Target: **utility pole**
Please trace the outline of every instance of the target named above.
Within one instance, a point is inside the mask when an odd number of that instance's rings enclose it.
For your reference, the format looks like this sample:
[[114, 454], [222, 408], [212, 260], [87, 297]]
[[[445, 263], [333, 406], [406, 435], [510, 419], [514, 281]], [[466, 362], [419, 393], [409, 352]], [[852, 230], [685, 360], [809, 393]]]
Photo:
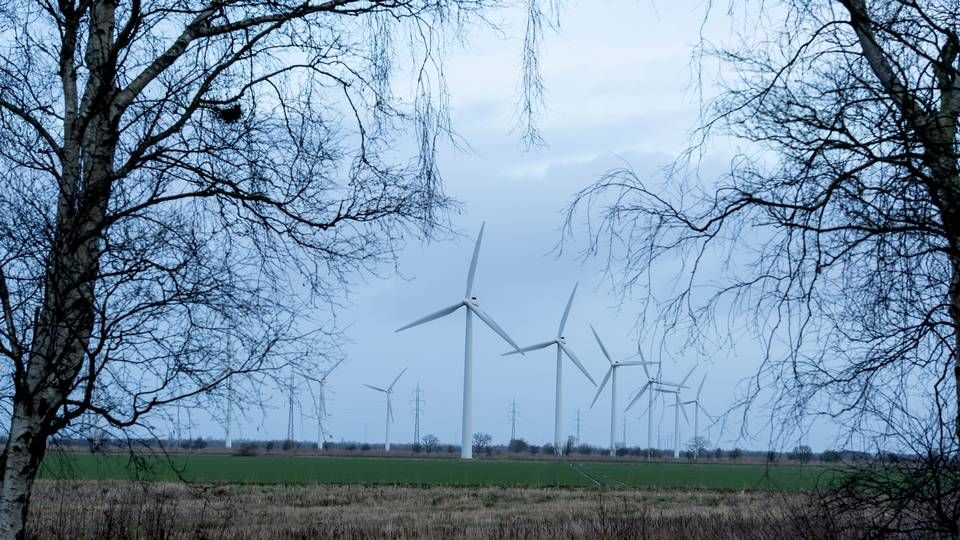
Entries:
[[294, 378], [293, 373], [291, 370], [288, 383], [289, 404], [288, 419], [287, 434], [286, 439], [292, 442], [294, 439], [294, 408], [295, 404], [294, 389]]
[[419, 382], [418, 381], [415, 392], [415, 412], [414, 435], [414, 444], [419, 444], [420, 440], [420, 423], [421, 405], [423, 402], [421, 398], [422, 391], [421, 391]]
[[576, 439], [578, 446], [581, 441], [581, 413], [580, 409], [577, 409], [576, 424]]
[[517, 412], [516, 401], [514, 397], [511, 406], [511, 441], [516, 440], [516, 432]]

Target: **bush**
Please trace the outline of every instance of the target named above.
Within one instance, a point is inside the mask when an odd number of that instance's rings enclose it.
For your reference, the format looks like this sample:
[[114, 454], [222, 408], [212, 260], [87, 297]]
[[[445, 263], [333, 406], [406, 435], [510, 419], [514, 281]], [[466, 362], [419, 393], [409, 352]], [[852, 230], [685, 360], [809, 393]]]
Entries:
[[625, 456], [629, 454], [629, 449], [625, 447], [617, 447], [615, 454], [619, 457]]
[[233, 455], [241, 457], [254, 457], [258, 455], [258, 448], [256, 444], [250, 443], [243, 443], [234, 453]]
[[508, 451], [516, 453], [521, 453], [527, 451], [529, 446], [527, 442], [524, 439], [521, 438], [517, 439], [512, 439], [508, 446]]
[[820, 456], [820, 460], [824, 462], [839, 462], [842, 458], [841, 453], [835, 450], [827, 450], [822, 452]]
[[580, 454], [584, 455], [588, 455], [592, 454], [593, 450], [594, 450], [592, 446], [586, 444], [582, 444], [577, 447], [577, 452]]
[[530, 454], [535, 455], [539, 453], [541, 449], [541, 447], [537, 445], [533, 444], [528, 446], [528, 450]]
[[743, 453], [743, 451], [739, 448], [733, 448], [729, 453], [729, 458], [734, 461], [738, 460], [742, 457]]
[[191, 442], [191, 449], [196, 450], [203, 449], [207, 447], [207, 443], [202, 437], [198, 437]]
[[360, 448], [361, 451], [369, 451], [371, 448], [371, 446], [367, 443], [363, 443]]
[[556, 453], [556, 449], [554, 445], [549, 443], [542, 445], [541, 451], [543, 455], [553, 455]]

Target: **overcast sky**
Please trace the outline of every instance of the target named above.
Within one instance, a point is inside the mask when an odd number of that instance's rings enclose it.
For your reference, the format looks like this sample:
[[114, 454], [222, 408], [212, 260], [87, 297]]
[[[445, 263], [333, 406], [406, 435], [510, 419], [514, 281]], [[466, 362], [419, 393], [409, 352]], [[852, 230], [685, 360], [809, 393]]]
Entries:
[[[464, 317], [462, 313], [397, 334], [394, 329], [462, 298], [473, 238], [485, 220], [486, 226], [475, 289], [482, 305], [522, 346], [554, 337], [565, 302], [575, 282], [580, 284], [566, 332], [569, 343], [599, 383], [607, 367], [587, 325], [594, 323], [616, 358], [636, 352], [636, 304], [621, 303], [602, 279], [602, 261], [582, 261], [569, 251], [560, 256], [553, 250], [560, 238], [561, 210], [573, 194], [611, 167], [628, 163], [643, 175], [652, 175], [684, 148], [697, 119], [699, 100], [694, 90], [691, 52], [699, 37], [704, 7], [691, 2], [612, 1], [567, 3], [561, 15], [562, 29], [547, 36], [542, 53], [547, 110], [539, 121], [547, 147], [524, 152], [515, 130], [522, 14], [505, 14], [505, 34], [476, 29], [466, 47], [448, 56], [447, 72], [455, 129], [471, 145], [471, 153], [447, 148], [440, 159], [448, 193], [464, 203], [464, 214], [455, 218], [455, 226], [470, 237], [457, 241], [408, 246], [400, 255], [401, 276], [359, 284], [341, 321], [350, 323], [346, 362], [329, 378], [327, 426], [332, 438], [382, 443], [384, 429], [383, 396], [361, 385], [387, 385], [402, 368], [410, 368], [396, 386], [392, 441], [411, 442], [413, 435], [413, 390], [418, 382], [424, 392], [420, 434], [434, 434], [446, 443], [460, 441]], [[510, 429], [509, 404], [515, 397], [519, 413], [518, 436], [539, 444], [553, 441], [554, 355], [551, 350], [501, 358], [509, 347], [477, 321], [475, 325], [474, 431], [491, 433], [495, 442], [506, 443]], [[664, 379], [677, 379], [697, 364], [692, 386], [707, 372], [703, 403], [713, 413], [729, 407], [734, 386], [757, 367], [756, 346], [747, 342], [714, 358], [693, 351], [664, 358]], [[564, 374], [564, 434], [575, 434], [577, 410], [582, 414], [582, 441], [606, 446], [609, 436], [609, 387], [591, 410], [594, 387], [568, 362]], [[254, 410], [235, 430], [235, 438], [284, 438], [287, 430], [286, 402], [279, 395], [265, 416]], [[702, 434], [725, 447], [765, 448], [766, 440], [736, 441], [736, 424], [724, 434], [701, 418]], [[627, 445], [646, 445], [646, 419], [638, 420], [643, 405], [627, 414]], [[637, 366], [620, 371], [619, 408], [645, 378]], [[310, 397], [303, 396], [305, 418], [295, 426], [298, 440], [317, 440]], [[654, 413], [664, 447], [671, 447], [672, 411]], [[819, 450], [830, 444], [831, 426], [821, 426], [807, 441]], [[704, 174], [718, 170], [727, 157], [719, 149], [705, 160]], [[692, 427], [681, 423], [682, 441], [692, 437]], [[208, 424], [215, 437], [223, 432]]]

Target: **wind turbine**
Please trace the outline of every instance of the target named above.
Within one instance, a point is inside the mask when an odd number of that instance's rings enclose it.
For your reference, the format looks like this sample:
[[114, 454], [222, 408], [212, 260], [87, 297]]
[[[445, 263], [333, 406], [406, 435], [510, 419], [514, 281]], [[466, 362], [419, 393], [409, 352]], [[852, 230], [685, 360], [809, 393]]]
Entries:
[[592, 324], [591, 323], [590, 327], [604, 355], [607, 359], [610, 365], [599, 387], [590, 408], [594, 406], [608, 380], [612, 379], [611, 382], [611, 406], [610, 441], [610, 455], [615, 457], [616, 451], [615, 445], [616, 427], [616, 397], [617, 381], [616, 376], [618, 368], [625, 366], [644, 365], [649, 362], [639, 361], [630, 361], [626, 360], [614, 362]]
[[515, 349], [520, 349], [514, 341], [490, 316], [480, 309], [477, 297], [472, 295], [473, 284], [476, 272], [477, 262], [485, 224], [483, 224], [477, 237], [467, 278], [465, 299], [415, 321], [396, 330], [398, 332], [451, 314], [465, 307], [466, 321], [465, 330], [464, 365], [461, 450], [461, 459], [472, 459], [472, 372], [473, 342], [472, 317], [475, 315]]
[[[700, 399], [701, 393], [705, 382], [706, 374], [703, 377], [696, 393], [696, 397], [692, 400], [683, 403], [683, 405], [694, 405], [694, 438], [696, 439], [699, 435], [699, 413], [702, 409], [709, 419], [710, 415], [702, 405]], [[699, 458], [699, 446], [696, 444], [694, 460]]]
[[325, 441], [325, 432], [323, 422], [326, 416], [325, 395], [325, 387], [328, 376], [342, 363], [344, 359], [338, 361], [329, 369], [325, 373], [319, 380], [317, 415], [318, 421], [318, 451], [323, 451], [323, 445]]
[[679, 414], [682, 412], [687, 423], [689, 423], [689, 419], [683, 405], [680, 401], [679, 393], [679, 389], [671, 390], [660, 388], [655, 388], [653, 391], [666, 394], [673, 394], [675, 401], [673, 407], [679, 410], [675, 410], [674, 435], [675, 443], [674, 454], [674, 458], [679, 458], [680, 435], [679, 428]]
[[577, 357], [569, 348], [563, 333], [577, 288], [576, 283], [569, 298], [562, 316], [556, 338], [548, 341], [532, 345], [505, 353], [503, 356], [543, 349], [552, 346], [556, 346], [556, 384], [555, 393], [554, 444], [555, 452], [558, 456], [564, 451], [561, 441], [562, 380], [562, 360], [564, 354], [573, 362], [595, 387], [596, 383]]
[[[653, 388], [673, 387], [677, 389], [686, 388], [685, 383], [692, 374], [696, 367], [692, 368], [682, 380], [679, 384], [661, 380], [661, 367], [662, 363], [657, 361], [658, 368], [656, 377], [652, 377], [646, 367], [647, 362], [643, 366], [643, 368], [648, 380], [635, 395], [626, 408], [625, 412], [630, 410], [647, 390]], [[648, 458], [651, 457], [650, 453], [653, 447], [652, 440], [653, 393], [652, 390], [648, 395], [648, 406], [647, 410], [648, 422], [647, 438], [648, 448]]]
[[390, 450], [390, 425], [393, 419], [391, 396], [393, 392], [393, 387], [408, 368], [404, 368], [386, 389], [366, 384], [363, 385], [380, 392], [384, 393], [386, 397], [385, 439], [385, 443], [384, 447], [387, 452]]

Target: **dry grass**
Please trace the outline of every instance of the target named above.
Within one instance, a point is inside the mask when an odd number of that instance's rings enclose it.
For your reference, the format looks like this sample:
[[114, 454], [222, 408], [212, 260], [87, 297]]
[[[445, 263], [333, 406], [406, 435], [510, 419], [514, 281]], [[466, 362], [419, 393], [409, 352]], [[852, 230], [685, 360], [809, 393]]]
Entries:
[[38, 481], [28, 528], [32, 538], [226, 538], [234, 539], [341, 538], [684, 538], [688, 539], [837, 537], [825, 524], [805, 519], [803, 496], [752, 492], [727, 493], [703, 491], [488, 488], [327, 486], [252, 486], [228, 485], [201, 487], [170, 483], [143, 483], [103, 481]]

